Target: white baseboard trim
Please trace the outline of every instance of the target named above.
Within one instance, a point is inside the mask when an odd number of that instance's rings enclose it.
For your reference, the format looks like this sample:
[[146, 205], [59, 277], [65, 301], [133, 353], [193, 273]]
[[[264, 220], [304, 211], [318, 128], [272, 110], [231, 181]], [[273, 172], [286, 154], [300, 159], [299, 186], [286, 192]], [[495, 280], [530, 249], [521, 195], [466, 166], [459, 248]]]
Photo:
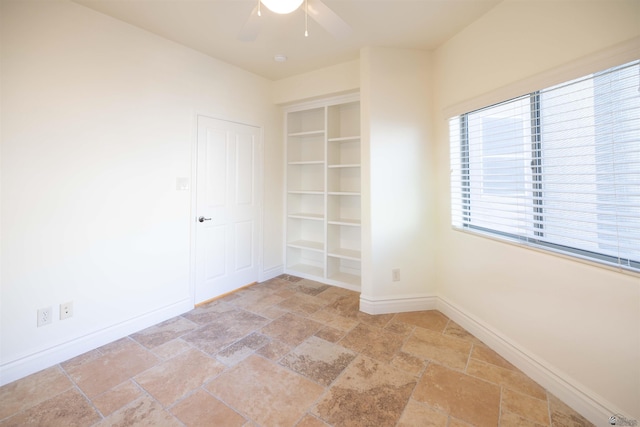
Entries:
[[193, 309], [193, 300], [188, 298], [129, 320], [119, 323], [52, 347], [0, 365], [0, 386], [4, 385], [62, 362], [151, 326], [179, 315]]
[[375, 299], [360, 295], [360, 311], [373, 315], [395, 313], [416, 311], [431, 310], [437, 309], [437, 301], [438, 297], [431, 295], [417, 295], [383, 299]]
[[274, 278], [284, 273], [284, 267], [283, 265], [279, 265], [262, 271], [259, 278], [260, 282], [263, 282]]
[[570, 378], [541, 359], [501, 334], [479, 319], [469, 314], [453, 303], [442, 297], [436, 297], [437, 301], [436, 309], [447, 316], [481, 340], [491, 348], [538, 383], [597, 426], [609, 425], [609, 417], [613, 415], [622, 415], [629, 419], [634, 419], [630, 416], [626, 415], [617, 407]]

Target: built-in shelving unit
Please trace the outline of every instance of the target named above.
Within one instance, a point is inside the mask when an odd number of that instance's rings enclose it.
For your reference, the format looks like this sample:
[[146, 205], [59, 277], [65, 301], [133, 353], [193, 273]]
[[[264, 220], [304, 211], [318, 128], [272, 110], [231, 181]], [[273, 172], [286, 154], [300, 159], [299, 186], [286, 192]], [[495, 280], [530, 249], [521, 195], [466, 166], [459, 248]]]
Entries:
[[359, 291], [361, 278], [361, 202], [360, 107], [357, 95], [321, 101], [311, 104], [292, 107], [286, 111], [286, 151], [287, 155], [286, 234], [286, 273], [296, 275]]

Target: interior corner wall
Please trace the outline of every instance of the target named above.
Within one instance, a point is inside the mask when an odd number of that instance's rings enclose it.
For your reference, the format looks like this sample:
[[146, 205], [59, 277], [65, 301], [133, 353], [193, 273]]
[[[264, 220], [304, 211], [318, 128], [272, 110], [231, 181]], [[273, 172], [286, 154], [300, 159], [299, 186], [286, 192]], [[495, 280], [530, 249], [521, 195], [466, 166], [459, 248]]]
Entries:
[[607, 1], [571, 2], [504, 1], [435, 51], [436, 135], [438, 252], [436, 256], [438, 292], [441, 298], [470, 316], [481, 320], [495, 335], [503, 338], [553, 372], [579, 395], [598, 405], [598, 409], [582, 407], [580, 412], [599, 415], [620, 413], [640, 421], [640, 278], [636, 275], [622, 273], [561, 257], [452, 230], [450, 222], [448, 123], [440, 112], [452, 105], [561, 66], [640, 35], [640, 1]]
[[[429, 298], [435, 294], [433, 268], [434, 248], [433, 229], [433, 183], [431, 123], [431, 53], [418, 50], [382, 48], [363, 48], [360, 59], [361, 74], [362, 182], [362, 283], [361, 310], [372, 313], [415, 310]], [[400, 269], [400, 281], [392, 281], [392, 269]]]
[[[190, 270], [193, 180], [190, 191], [177, 191], [176, 178], [195, 178], [193, 166], [197, 114], [261, 126], [264, 140], [264, 228], [271, 231], [263, 241], [263, 271], [282, 271], [283, 199], [282, 118], [272, 101], [272, 82], [69, 1], [1, 1], [1, 113], [1, 222], [0, 383], [5, 383], [185, 311], [193, 307]], [[53, 307], [53, 324], [36, 328], [37, 308]], [[74, 317], [59, 321], [58, 305], [68, 301], [74, 302]]]

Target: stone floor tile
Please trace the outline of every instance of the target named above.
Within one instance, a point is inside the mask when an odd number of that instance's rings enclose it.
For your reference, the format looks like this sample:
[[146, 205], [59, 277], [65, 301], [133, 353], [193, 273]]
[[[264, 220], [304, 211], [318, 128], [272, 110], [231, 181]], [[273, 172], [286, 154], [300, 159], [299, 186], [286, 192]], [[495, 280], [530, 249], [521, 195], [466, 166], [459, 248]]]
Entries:
[[540, 424], [533, 421], [522, 416], [503, 409], [501, 413], [500, 420], [500, 427], [549, 427], [551, 424]]
[[406, 407], [400, 420], [396, 427], [447, 427], [448, 423], [448, 416], [444, 413], [438, 411], [432, 408], [427, 407], [413, 400], [410, 400]]
[[271, 340], [270, 342], [262, 347], [256, 351], [256, 353], [270, 360], [276, 361], [291, 351], [292, 346], [281, 341], [277, 340]]
[[276, 305], [277, 307], [302, 316], [307, 316], [312, 314], [324, 307], [326, 305], [326, 301], [303, 293], [297, 293]]
[[219, 313], [207, 324], [193, 331], [182, 337], [182, 339], [210, 355], [214, 355], [229, 345], [239, 340], [249, 333], [262, 327], [270, 321], [261, 316], [239, 309], [231, 309]]
[[148, 349], [152, 349], [168, 342], [183, 335], [188, 332], [197, 328], [197, 325], [189, 320], [182, 317], [178, 316], [153, 326], [131, 335], [133, 339]]
[[349, 332], [338, 344], [355, 351], [384, 362], [390, 362], [400, 350], [403, 344], [403, 340], [401, 336], [385, 330], [367, 325], [361, 323]]
[[322, 397], [314, 408], [312, 412], [331, 425], [350, 427], [370, 427], [394, 426], [400, 418], [405, 407], [416, 384], [415, 378], [411, 375], [396, 369], [386, 364], [361, 355], [356, 358]]
[[216, 359], [228, 366], [232, 366], [236, 364], [253, 353], [260, 348], [270, 342], [269, 338], [261, 334], [254, 332], [226, 348], [217, 354]]
[[473, 376], [508, 388], [541, 400], [546, 399], [546, 392], [543, 388], [523, 373], [517, 370], [506, 369], [501, 367], [474, 359], [470, 359], [465, 373]]
[[471, 358], [495, 365], [506, 369], [517, 370], [517, 368], [503, 358], [496, 352], [484, 344], [480, 343], [474, 343], [472, 351]]
[[434, 310], [427, 311], [423, 311], [400, 313], [396, 314], [393, 321], [400, 322], [442, 333], [445, 329], [449, 320], [446, 316], [439, 312]]
[[111, 414], [117, 410], [132, 402], [144, 394], [143, 392], [133, 381], [129, 380], [121, 384], [92, 399], [93, 404], [101, 413], [105, 417]]
[[391, 365], [397, 368], [416, 376], [421, 375], [427, 365], [427, 362], [421, 358], [411, 355], [411, 354], [400, 351], [394, 357], [391, 362]]
[[356, 356], [356, 353], [345, 348], [314, 336], [308, 339], [293, 350], [280, 360], [280, 364], [302, 375], [307, 378], [325, 386], [329, 386], [342, 372]]
[[158, 358], [149, 351], [130, 339], [123, 339], [115, 342], [110, 345], [104, 346], [99, 349], [104, 354], [93, 353], [91, 359], [86, 359], [81, 363], [74, 359], [69, 363], [63, 362], [62, 366], [79, 388], [90, 398], [97, 396], [109, 390], [141, 372], [146, 370], [158, 363]]
[[3, 420], [0, 424], [1, 427], [31, 427], [40, 427], [44, 426], [49, 427], [90, 426], [102, 419], [87, 399], [75, 388], [72, 388], [54, 397], [44, 401], [10, 418]]
[[261, 329], [261, 333], [290, 345], [294, 346], [298, 345], [308, 338], [316, 333], [322, 328], [322, 324], [306, 318], [297, 315], [292, 313], [287, 313]]
[[482, 341], [477, 338], [452, 320], [449, 321], [443, 333], [445, 335], [465, 340], [469, 341], [473, 343], [482, 343]]
[[97, 427], [182, 427], [181, 423], [162, 407], [159, 403], [148, 396], [144, 395], [131, 403], [115, 412], [94, 426]]
[[171, 405], [191, 391], [200, 386], [226, 369], [221, 363], [197, 350], [193, 349], [159, 364], [134, 378], [145, 390], [166, 407]]
[[327, 341], [335, 343], [342, 339], [346, 334], [346, 332], [329, 326], [326, 326], [317, 332], [315, 335]]
[[430, 364], [418, 384], [413, 394], [413, 399], [477, 426], [495, 427], [498, 423], [500, 412], [500, 387], [496, 385], [462, 373], [437, 364]]
[[549, 425], [550, 421], [549, 416], [549, 407], [547, 399], [542, 400], [517, 392], [507, 388], [503, 388], [502, 393], [501, 407], [503, 411], [508, 411], [534, 422], [543, 425]]
[[402, 350], [415, 356], [430, 360], [454, 369], [460, 370], [464, 370], [471, 351], [472, 344], [469, 342], [446, 336], [440, 333], [421, 328], [416, 328], [404, 344]]
[[547, 392], [551, 416], [551, 422], [554, 427], [596, 427], [591, 423], [559, 399], [550, 393]]
[[62, 371], [57, 365], [0, 387], [0, 420], [36, 405], [59, 394], [74, 386]]
[[236, 427], [240, 427], [244, 426], [247, 420], [243, 417], [220, 401], [201, 389], [198, 390], [172, 407], [171, 412], [188, 427], [209, 427], [213, 426]]
[[252, 355], [208, 384], [205, 388], [217, 397], [250, 418], [260, 426], [292, 426], [304, 415], [308, 408], [321, 394], [325, 390], [321, 386], [309, 380], [259, 356]]
[[328, 425], [319, 419], [312, 415], [308, 414], [306, 414], [302, 419], [295, 427], [329, 427]]
[[190, 344], [181, 339], [175, 339], [165, 343], [153, 349], [152, 352], [157, 356], [164, 360], [169, 359], [176, 356], [181, 353], [193, 348]]

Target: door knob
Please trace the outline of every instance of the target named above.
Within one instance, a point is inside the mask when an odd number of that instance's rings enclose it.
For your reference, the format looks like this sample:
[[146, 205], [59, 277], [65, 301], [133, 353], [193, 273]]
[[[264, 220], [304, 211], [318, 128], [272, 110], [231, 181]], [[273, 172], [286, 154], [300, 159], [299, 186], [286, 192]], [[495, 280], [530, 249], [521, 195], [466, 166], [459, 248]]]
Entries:
[[212, 219], [210, 218], [205, 218], [204, 216], [200, 216], [198, 219], [199, 222], [209, 221]]

